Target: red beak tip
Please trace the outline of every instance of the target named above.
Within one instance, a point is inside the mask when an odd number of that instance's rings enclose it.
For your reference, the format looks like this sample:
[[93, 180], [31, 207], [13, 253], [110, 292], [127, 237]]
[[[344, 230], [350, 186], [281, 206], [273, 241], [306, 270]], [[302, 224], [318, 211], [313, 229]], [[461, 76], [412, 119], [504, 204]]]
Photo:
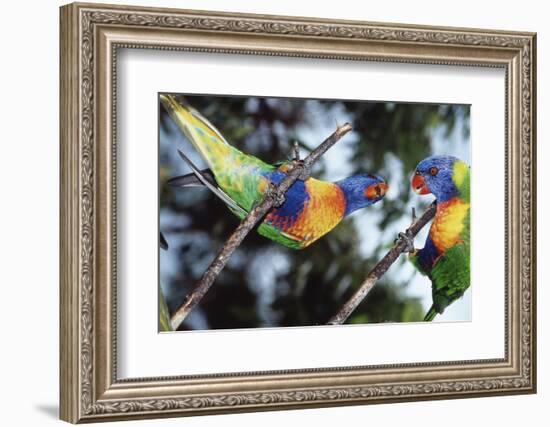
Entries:
[[430, 193], [426, 185], [425, 181], [423, 177], [419, 175], [415, 175], [412, 179], [411, 184], [412, 188], [416, 193], [421, 195]]

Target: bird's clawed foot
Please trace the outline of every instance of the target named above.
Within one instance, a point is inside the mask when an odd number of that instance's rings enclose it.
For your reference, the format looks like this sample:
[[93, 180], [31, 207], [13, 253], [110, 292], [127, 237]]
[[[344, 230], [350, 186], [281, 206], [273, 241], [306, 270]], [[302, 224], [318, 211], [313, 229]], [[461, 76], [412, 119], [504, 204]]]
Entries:
[[306, 166], [304, 161], [302, 160], [297, 160], [299, 161], [295, 161], [296, 165], [295, 167], [300, 167], [303, 169], [302, 170], [298, 176], [299, 180], [303, 181], [307, 180], [310, 176], [310, 171], [309, 167]]
[[283, 205], [286, 199], [284, 194], [280, 193], [278, 190], [277, 186], [273, 184], [270, 184], [267, 189], [265, 195], [265, 196], [273, 199], [274, 201], [274, 206], [278, 208], [279, 207]]
[[[398, 233], [398, 238], [394, 241], [394, 245], [395, 244], [401, 241], [405, 242], [405, 246], [402, 252], [410, 253], [414, 253], [416, 250], [414, 246], [414, 237], [411, 232], [409, 227], [405, 232]], [[414, 207], [412, 207], [411, 217], [411, 226], [415, 222], [417, 218], [416, 216], [416, 212]]]
[[310, 172], [309, 167], [306, 166], [304, 161], [300, 157], [299, 146], [297, 141], [295, 141], [293, 145], [292, 154], [293, 154], [292, 159], [292, 161], [294, 165], [294, 167], [301, 167], [302, 171], [298, 177], [298, 179], [304, 181], [308, 179], [310, 175]]
[[395, 241], [395, 243], [404, 242], [405, 246], [404, 247], [403, 252], [409, 253], [413, 253], [415, 252], [414, 241], [414, 237], [411, 233], [409, 229], [408, 229], [404, 232], [402, 232], [398, 233], [398, 237]]

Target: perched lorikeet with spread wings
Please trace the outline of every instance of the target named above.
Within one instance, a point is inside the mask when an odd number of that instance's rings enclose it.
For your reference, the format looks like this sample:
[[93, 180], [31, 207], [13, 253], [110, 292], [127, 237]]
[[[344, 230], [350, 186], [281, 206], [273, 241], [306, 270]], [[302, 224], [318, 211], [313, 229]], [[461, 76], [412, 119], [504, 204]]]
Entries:
[[[263, 199], [265, 191], [281, 182], [292, 162], [288, 161], [273, 165], [268, 164], [253, 156], [244, 153], [229, 144], [215, 127], [196, 110], [187, 105], [182, 105], [171, 95], [161, 95], [162, 102], [171, 112], [171, 116], [208, 165], [208, 169], [200, 170], [179, 150], [180, 155], [192, 169], [192, 173], [169, 180], [170, 185], [183, 187], [201, 185], [207, 187], [222, 200], [235, 215], [242, 218], [257, 204]], [[304, 180], [298, 179], [286, 192], [284, 202], [270, 211], [257, 229], [259, 234], [287, 247], [295, 249], [305, 248], [330, 231], [347, 215], [359, 209], [373, 204], [382, 199], [389, 188], [381, 177], [370, 174], [364, 174], [349, 177], [337, 182], [326, 182], [309, 177]]]
[[418, 250], [412, 250], [410, 258], [420, 272], [426, 275], [431, 279], [433, 304], [425, 316], [424, 321], [431, 321], [437, 314], [441, 314], [452, 302], [461, 297], [470, 285], [470, 171], [468, 165], [455, 157], [439, 155], [426, 158], [418, 164], [411, 183], [414, 191], [419, 195], [432, 194], [436, 197], [436, 213], [433, 219], [424, 247]]

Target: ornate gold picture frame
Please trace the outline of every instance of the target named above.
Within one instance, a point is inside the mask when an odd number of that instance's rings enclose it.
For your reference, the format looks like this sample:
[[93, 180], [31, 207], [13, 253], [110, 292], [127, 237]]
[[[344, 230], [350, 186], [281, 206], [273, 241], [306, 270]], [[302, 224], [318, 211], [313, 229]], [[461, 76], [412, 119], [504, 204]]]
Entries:
[[[431, 27], [274, 16], [236, 14], [90, 4], [73, 4], [61, 7], [61, 32], [60, 131], [61, 139], [60, 350], [61, 418], [72, 423], [97, 421], [360, 404], [526, 393], [536, 392], [536, 188], [535, 102], [536, 34], [487, 30]], [[501, 68], [504, 72], [505, 134], [505, 213], [504, 248], [495, 249], [505, 258], [503, 358], [456, 361], [278, 370], [167, 377], [119, 378], [117, 362], [117, 256], [116, 209], [117, 187], [116, 112], [117, 56], [120, 49], [144, 49], [186, 52], [314, 58], [319, 61], [338, 60]]]

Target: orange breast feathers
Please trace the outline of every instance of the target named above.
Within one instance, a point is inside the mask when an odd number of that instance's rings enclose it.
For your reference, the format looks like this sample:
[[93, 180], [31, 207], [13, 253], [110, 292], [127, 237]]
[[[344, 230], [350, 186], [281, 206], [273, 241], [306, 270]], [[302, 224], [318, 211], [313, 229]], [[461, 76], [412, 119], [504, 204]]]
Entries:
[[294, 236], [299, 238], [305, 242], [304, 246], [309, 245], [332, 229], [342, 220], [345, 210], [345, 200], [343, 192], [335, 183], [324, 182], [311, 178], [305, 181], [306, 190], [309, 196], [309, 200], [304, 203], [304, 207], [294, 224], [285, 231]]
[[457, 198], [454, 198], [447, 201], [443, 202], [437, 204], [437, 209], [436, 214], [431, 226], [429, 235], [439, 253], [442, 253], [462, 240], [460, 236], [465, 226], [464, 221], [469, 212], [470, 204]]

